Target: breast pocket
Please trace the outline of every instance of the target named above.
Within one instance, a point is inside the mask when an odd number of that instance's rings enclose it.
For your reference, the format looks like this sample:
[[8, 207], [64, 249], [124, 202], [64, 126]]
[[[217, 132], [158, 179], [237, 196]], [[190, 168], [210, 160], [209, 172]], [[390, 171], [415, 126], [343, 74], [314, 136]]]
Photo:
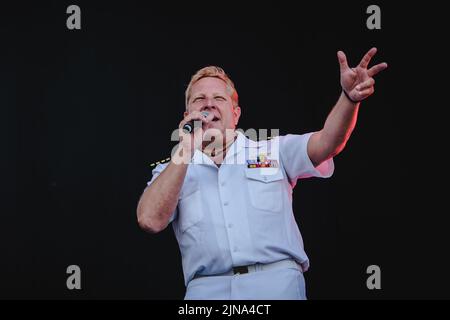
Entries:
[[178, 204], [179, 214], [179, 223], [180, 231], [183, 233], [193, 226], [197, 224], [202, 220], [203, 216], [203, 210], [202, 206], [200, 189], [198, 187], [188, 194], [181, 194]]
[[283, 202], [282, 199], [283, 175], [280, 169], [278, 169], [274, 172], [265, 172], [265, 169], [246, 168], [245, 171], [251, 204], [255, 208], [266, 211], [277, 212], [281, 211]]

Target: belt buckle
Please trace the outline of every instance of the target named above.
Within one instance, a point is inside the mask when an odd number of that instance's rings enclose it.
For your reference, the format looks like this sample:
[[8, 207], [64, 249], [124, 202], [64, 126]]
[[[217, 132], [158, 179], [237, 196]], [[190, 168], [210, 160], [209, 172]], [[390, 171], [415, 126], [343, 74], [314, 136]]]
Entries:
[[240, 266], [236, 267], [233, 267], [233, 273], [236, 274], [243, 274], [248, 273], [248, 267], [246, 266]]

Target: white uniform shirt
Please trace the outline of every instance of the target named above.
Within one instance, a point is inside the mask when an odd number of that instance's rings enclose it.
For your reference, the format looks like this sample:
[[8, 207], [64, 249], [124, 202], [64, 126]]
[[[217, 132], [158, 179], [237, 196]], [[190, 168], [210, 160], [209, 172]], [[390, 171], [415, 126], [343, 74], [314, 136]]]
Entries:
[[[242, 133], [238, 132], [237, 138], [230, 148], [222, 165], [218, 168], [210, 158], [199, 150], [196, 151], [190, 164], [180, 193], [178, 205], [171, 219], [182, 257], [185, 284], [187, 285], [194, 275], [212, 275], [227, 272], [233, 267], [262, 263], [269, 263], [293, 257], [302, 267], [305, 272], [309, 266], [309, 261], [303, 247], [303, 240], [293, 214], [292, 203], [292, 190], [298, 179], [310, 177], [330, 177], [334, 170], [333, 160], [329, 159], [315, 169], [307, 153], [307, 144], [312, 133], [300, 135], [289, 135], [277, 137], [271, 140], [256, 142], [246, 138]], [[249, 168], [257, 159], [257, 155], [264, 155], [276, 167], [264, 168]], [[150, 185], [168, 164], [160, 164], [152, 172], [153, 176]]]

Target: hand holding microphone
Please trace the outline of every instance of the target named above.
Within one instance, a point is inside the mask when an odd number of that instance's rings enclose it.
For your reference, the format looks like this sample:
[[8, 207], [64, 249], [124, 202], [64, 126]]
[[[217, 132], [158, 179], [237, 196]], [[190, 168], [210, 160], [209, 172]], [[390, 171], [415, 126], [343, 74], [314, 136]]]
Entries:
[[193, 111], [186, 116], [179, 124], [179, 135], [180, 141], [179, 148], [181, 148], [182, 154], [182, 158], [190, 160], [194, 153], [196, 149], [198, 149], [202, 146], [203, 138], [203, 130], [197, 130], [201, 129], [203, 124], [208, 124], [214, 117], [214, 113], [205, 111], [201, 112], [197, 111]]

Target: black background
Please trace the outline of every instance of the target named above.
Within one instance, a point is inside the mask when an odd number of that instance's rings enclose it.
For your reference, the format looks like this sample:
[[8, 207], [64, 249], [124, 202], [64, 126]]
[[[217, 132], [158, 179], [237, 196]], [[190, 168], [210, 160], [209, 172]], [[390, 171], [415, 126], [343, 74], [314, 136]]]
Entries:
[[[167, 0], [164, 4], [138, 1], [97, 2], [40, 1], [2, 6], [0, 14], [0, 125], [1, 147], [0, 298], [136, 299], [180, 299], [185, 295], [179, 250], [171, 227], [156, 235], [146, 234], [138, 228], [135, 215], [137, 201], [151, 175], [150, 163], [168, 157], [173, 144], [169, 136], [181, 119], [184, 108], [184, 91], [193, 72], [207, 65], [221, 65], [236, 83], [242, 112], [239, 128], [280, 128], [281, 134], [307, 132], [320, 129], [340, 93], [337, 49], [346, 52], [350, 65], [356, 65], [365, 52], [374, 45], [380, 50], [372, 63], [388, 62], [390, 68], [377, 76], [376, 93], [361, 105], [358, 124], [344, 152], [335, 158], [336, 171], [332, 179], [305, 179], [296, 186], [293, 206], [312, 264], [306, 276], [309, 299], [449, 298], [447, 212], [436, 200], [445, 199], [445, 191], [434, 191], [437, 182], [444, 182], [446, 144], [436, 143], [445, 134], [445, 127], [437, 124], [445, 105], [446, 87], [437, 89], [445, 76], [444, 23], [438, 14], [444, 12], [434, 4], [378, 3], [382, 12], [382, 30], [368, 30], [366, 8], [371, 2], [348, 3], [302, 2], [289, 4], [260, 2], [182, 3]], [[66, 287], [66, 267], [72, 264], [80, 265], [82, 272], [82, 291], [69, 291]], [[71, 4], [80, 5], [82, 14], [82, 30], [66, 29], [66, 7]], [[369, 291], [366, 286], [366, 267], [379, 264], [382, 274], [382, 290]]]

